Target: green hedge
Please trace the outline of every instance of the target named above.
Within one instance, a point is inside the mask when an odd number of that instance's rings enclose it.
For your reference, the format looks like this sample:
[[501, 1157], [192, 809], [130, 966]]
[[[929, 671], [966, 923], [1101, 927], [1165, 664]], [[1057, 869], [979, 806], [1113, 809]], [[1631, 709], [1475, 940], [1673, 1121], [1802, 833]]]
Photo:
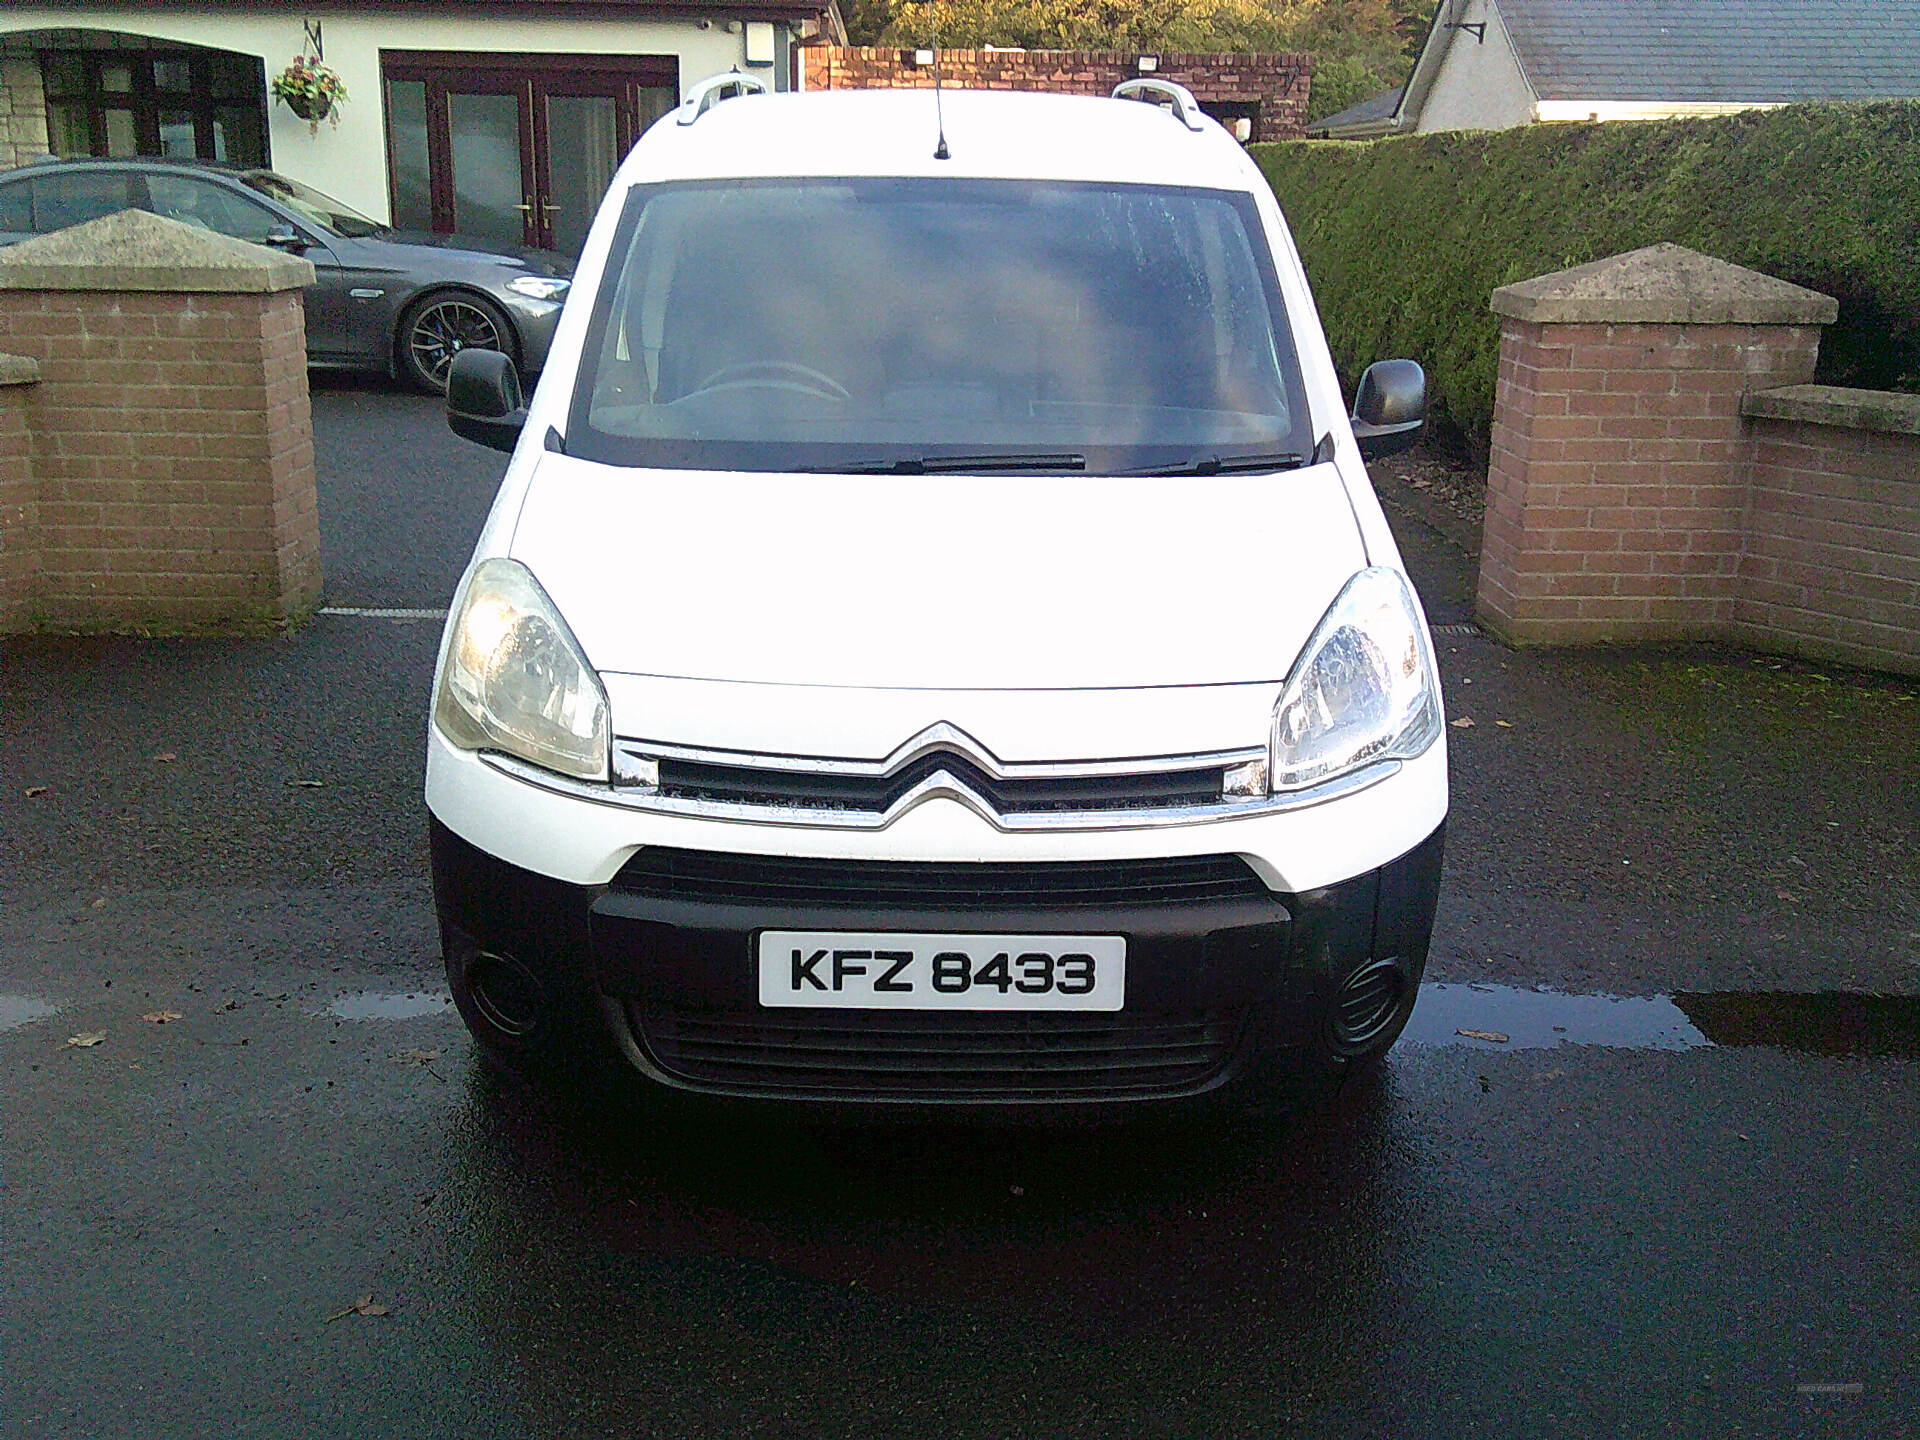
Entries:
[[1371, 359], [1410, 355], [1427, 366], [1433, 392], [1453, 422], [1484, 441], [1491, 418], [1499, 336], [1488, 298], [1498, 286], [1667, 240], [1837, 297], [1841, 318], [1822, 338], [1821, 380], [1888, 390], [1920, 388], [1920, 101], [1856, 105], [1805, 105], [1704, 120], [1531, 126], [1506, 131], [1435, 134], [1368, 143], [1294, 142], [1254, 147], [1298, 241], [1337, 365], [1350, 383]]

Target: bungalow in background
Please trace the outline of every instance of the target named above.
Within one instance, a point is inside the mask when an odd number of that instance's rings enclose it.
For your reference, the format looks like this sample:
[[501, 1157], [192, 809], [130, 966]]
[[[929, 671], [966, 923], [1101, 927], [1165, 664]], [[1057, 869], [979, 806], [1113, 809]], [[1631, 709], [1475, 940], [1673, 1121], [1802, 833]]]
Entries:
[[1442, 0], [1407, 84], [1307, 126], [1312, 137], [1356, 140], [1435, 131], [1504, 129], [1536, 122], [1638, 120], [1713, 115], [1807, 101], [1857, 101], [1920, 96], [1920, 0]]

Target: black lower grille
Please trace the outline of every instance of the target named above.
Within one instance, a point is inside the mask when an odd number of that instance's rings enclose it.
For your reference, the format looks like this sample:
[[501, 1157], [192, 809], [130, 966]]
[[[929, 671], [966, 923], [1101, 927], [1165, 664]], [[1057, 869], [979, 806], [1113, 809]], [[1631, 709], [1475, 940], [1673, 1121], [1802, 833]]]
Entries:
[[1180, 1016], [947, 1014], [870, 1012], [795, 1013], [777, 1018], [649, 1013], [635, 1003], [628, 1011], [636, 1036], [656, 1066], [674, 1080], [719, 1093], [905, 1101], [1027, 1100], [1046, 1101], [1166, 1098], [1200, 1091], [1220, 1076], [1231, 1056], [1242, 1017], [1238, 1012]]
[[969, 863], [866, 861], [755, 856], [651, 847], [638, 851], [612, 882], [614, 890], [667, 899], [794, 905], [887, 905], [920, 908], [966, 907], [975, 910], [1098, 907], [1273, 898], [1270, 891], [1241, 858], [1225, 855], [1097, 862]]

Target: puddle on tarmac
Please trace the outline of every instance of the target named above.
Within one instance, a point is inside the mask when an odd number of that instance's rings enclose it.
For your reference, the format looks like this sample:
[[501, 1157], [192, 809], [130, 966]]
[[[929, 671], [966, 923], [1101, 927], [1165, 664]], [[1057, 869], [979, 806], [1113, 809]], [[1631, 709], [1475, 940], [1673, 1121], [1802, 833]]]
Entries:
[[[1718, 1046], [1760, 1046], [1831, 1055], [1920, 1056], [1920, 997], [1884, 997], [1848, 994], [1793, 994], [1774, 992], [1681, 993], [1638, 997], [1572, 993], [1473, 983], [1432, 983], [1421, 986], [1421, 997], [1404, 1035], [1404, 1043], [1427, 1046], [1456, 1045], [1487, 1050], [1521, 1050], [1573, 1045], [1669, 1051]], [[1505, 1041], [1492, 1041], [1459, 1034], [1463, 1030], [1505, 1035]]]
[[57, 1013], [58, 1007], [52, 1004], [32, 997], [0, 993], [0, 1032], [17, 1029], [50, 1017]]
[[[1623, 997], [1601, 994], [1578, 994], [1469, 983], [1422, 984], [1420, 998], [1404, 1036], [1404, 1042], [1427, 1045], [1455, 1044], [1495, 1050], [1551, 1048], [1565, 1044], [1682, 1051], [1712, 1044], [1669, 996]], [[1508, 1035], [1506, 1042], [1492, 1042], [1459, 1035], [1461, 1029]]]
[[445, 991], [422, 991], [401, 993], [381, 992], [353, 992], [334, 997], [323, 1014], [336, 1019], [356, 1021], [413, 1019], [441, 1013], [452, 1007], [451, 995]]

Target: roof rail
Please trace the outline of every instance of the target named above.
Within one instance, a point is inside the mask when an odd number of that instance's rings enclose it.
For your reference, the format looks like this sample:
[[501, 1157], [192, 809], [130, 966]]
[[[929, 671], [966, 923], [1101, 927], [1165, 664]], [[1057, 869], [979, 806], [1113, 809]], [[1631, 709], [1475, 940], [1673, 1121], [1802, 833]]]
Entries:
[[1202, 111], [1193, 94], [1185, 87], [1163, 79], [1142, 77], [1123, 81], [1114, 88], [1110, 98], [1138, 100], [1171, 109], [1175, 117], [1194, 132], [1203, 130]]
[[678, 108], [677, 123], [683, 126], [692, 125], [712, 106], [728, 96], [728, 91], [741, 96], [766, 93], [767, 86], [757, 78], [737, 71], [733, 71], [709, 77], [696, 83], [688, 92]]

